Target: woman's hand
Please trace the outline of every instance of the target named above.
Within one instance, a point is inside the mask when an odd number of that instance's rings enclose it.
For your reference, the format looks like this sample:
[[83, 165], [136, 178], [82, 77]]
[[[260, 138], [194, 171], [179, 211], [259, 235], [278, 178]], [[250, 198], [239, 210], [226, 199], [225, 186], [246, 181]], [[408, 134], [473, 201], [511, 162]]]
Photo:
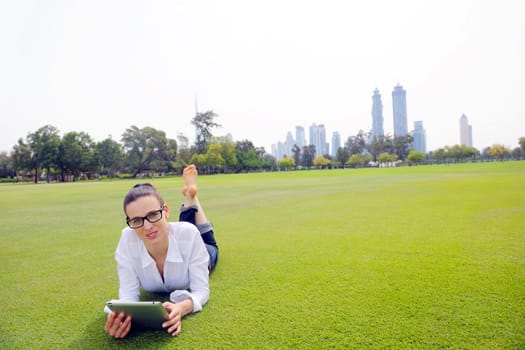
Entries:
[[191, 298], [178, 303], [164, 302], [163, 307], [168, 310], [168, 321], [164, 322], [162, 326], [167, 329], [167, 332], [173, 336], [176, 336], [180, 333], [182, 324], [182, 318], [193, 310], [193, 302]]
[[124, 312], [119, 314], [114, 311], [108, 315], [106, 324], [104, 330], [111, 336], [117, 338], [124, 338], [129, 332], [131, 328], [131, 316], [126, 316]]

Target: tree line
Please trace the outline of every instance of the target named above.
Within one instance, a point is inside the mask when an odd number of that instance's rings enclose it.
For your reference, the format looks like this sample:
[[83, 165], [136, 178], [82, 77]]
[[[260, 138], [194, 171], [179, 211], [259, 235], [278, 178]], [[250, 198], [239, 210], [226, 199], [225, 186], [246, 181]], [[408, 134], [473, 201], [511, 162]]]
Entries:
[[367, 142], [369, 135], [360, 130], [357, 135], [350, 136], [334, 157], [327, 155], [316, 156], [315, 146], [293, 147], [291, 154], [278, 161], [261, 147], [256, 147], [248, 140], [234, 142], [226, 137], [213, 135], [213, 129], [221, 127], [216, 121], [217, 115], [212, 111], [195, 114], [191, 122], [196, 127], [196, 142], [191, 146], [188, 138], [179, 132], [176, 140], [168, 138], [164, 131], [149, 127], [140, 128], [132, 125], [124, 131], [119, 142], [110, 137], [97, 143], [85, 132], [68, 132], [61, 137], [58, 128], [48, 124], [18, 140], [10, 153], [0, 152], [0, 178], [29, 181], [74, 181], [85, 178], [118, 177], [137, 177], [179, 173], [187, 164], [195, 164], [202, 173], [226, 173], [260, 171], [270, 171], [278, 169], [302, 169], [332, 167], [362, 167], [395, 162], [416, 163], [434, 162], [441, 163], [488, 159], [522, 158], [525, 153], [525, 136], [519, 139], [520, 146], [512, 151], [501, 145], [494, 145], [480, 152], [474, 148], [461, 145], [447, 146], [426, 154], [412, 150], [412, 137], [408, 135], [403, 137], [379, 136]]
[[369, 135], [361, 130], [357, 135], [350, 136], [345, 143], [344, 147], [340, 147], [334, 157], [327, 155], [315, 156], [315, 145], [304, 146], [301, 150], [296, 144], [292, 149], [292, 155], [286, 156], [278, 162], [278, 166], [285, 169], [319, 167], [361, 167], [378, 166], [382, 164], [436, 164], [472, 161], [485, 161], [514, 159], [518, 160], [525, 157], [525, 136], [519, 139], [519, 146], [512, 150], [502, 145], [496, 144], [481, 151], [473, 147], [462, 145], [445, 146], [434, 151], [424, 153], [412, 149], [413, 136], [409, 135], [398, 137], [388, 135], [375, 136], [369, 142]]

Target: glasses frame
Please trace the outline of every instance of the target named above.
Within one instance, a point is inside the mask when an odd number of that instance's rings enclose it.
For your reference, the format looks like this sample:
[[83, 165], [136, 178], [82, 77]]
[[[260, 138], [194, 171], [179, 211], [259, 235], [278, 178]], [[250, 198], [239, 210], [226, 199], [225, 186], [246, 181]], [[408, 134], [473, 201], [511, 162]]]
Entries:
[[[142, 228], [144, 225], [144, 221], [146, 220], [150, 223], [155, 223], [161, 220], [163, 217], [164, 206], [157, 210], [149, 212], [146, 216], [142, 217], [126, 218], [126, 223], [130, 228], [135, 229]], [[130, 222], [133, 220], [138, 220], [136, 219], [141, 219], [142, 223], [140, 226], [132, 226]], [[156, 220], [151, 220], [147, 217], [149, 216], [157, 214], [158, 213], [160, 213], [160, 217]]]

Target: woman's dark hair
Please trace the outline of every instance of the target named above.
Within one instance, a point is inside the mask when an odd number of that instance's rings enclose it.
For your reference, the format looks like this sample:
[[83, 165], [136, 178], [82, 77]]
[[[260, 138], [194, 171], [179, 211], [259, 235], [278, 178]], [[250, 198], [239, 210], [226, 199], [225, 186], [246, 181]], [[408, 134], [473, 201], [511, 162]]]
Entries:
[[158, 199], [162, 207], [164, 205], [164, 201], [158, 190], [154, 186], [149, 183], [141, 183], [135, 185], [126, 195], [124, 199], [123, 206], [124, 211], [126, 214], [126, 206], [130, 203], [142, 197], [149, 196], [153, 196]]

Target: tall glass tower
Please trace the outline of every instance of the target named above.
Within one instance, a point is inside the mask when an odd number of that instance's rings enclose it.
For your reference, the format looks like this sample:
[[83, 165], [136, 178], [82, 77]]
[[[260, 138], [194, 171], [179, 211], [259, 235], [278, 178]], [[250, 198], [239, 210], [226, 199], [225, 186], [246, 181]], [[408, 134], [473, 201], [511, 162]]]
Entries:
[[296, 139], [295, 141], [297, 146], [302, 150], [303, 147], [306, 146], [306, 140], [304, 127], [300, 126], [296, 126]]
[[336, 131], [332, 133], [331, 153], [331, 154], [334, 158], [337, 154], [338, 149], [339, 149], [341, 144], [340, 133]]
[[414, 129], [412, 132], [413, 139], [412, 148], [417, 151], [424, 153], [426, 153], [426, 133], [423, 127], [423, 122], [421, 121], [415, 121], [414, 124]]
[[398, 84], [394, 89], [392, 93], [393, 110], [394, 128], [394, 137], [406, 136], [408, 132], [407, 127], [407, 114], [406, 91]]
[[328, 154], [328, 144], [326, 141], [326, 133], [325, 129], [324, 124], [316, 125], [315, 123], [310, 126], [310, 140], [309, 144], [315, 146], [316, 150], [316, 156], [320, 156]]
[[469, 124], [468, 119], [464, 113], [460, 118], [460, 143], [461, 145], [465, 145], [471, 147], [473, 146], [472, 137], [472, 126]]
[[384, 135], [383, 124], [383, 107], [380, 94], [378, 90], [379, 89], [375, 89], [372, 98], [372, 133], [371, 137], [373, 138], [374, 136], [378, 137]]

